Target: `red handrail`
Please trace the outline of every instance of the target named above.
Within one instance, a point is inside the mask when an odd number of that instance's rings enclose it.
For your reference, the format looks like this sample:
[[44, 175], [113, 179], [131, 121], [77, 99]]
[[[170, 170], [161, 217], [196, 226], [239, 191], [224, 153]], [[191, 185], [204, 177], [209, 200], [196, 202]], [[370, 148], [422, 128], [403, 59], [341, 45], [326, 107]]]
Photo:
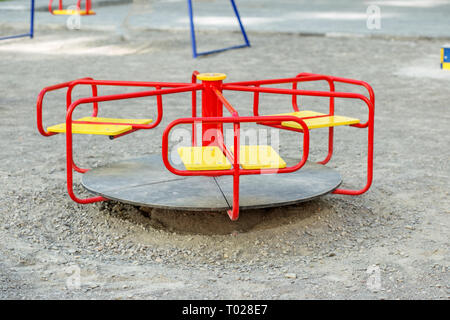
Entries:
[[[241, 117], [236, 115], [231, 117], [210, 117], [182, 118], [172, 121], [165, 129], [163, 133], [162, 144], [162, 155], [164, 164], [169, 171], [175, 174], [183, 176], [212, 176], [233, 175], [233, 209], [227, 212], [232, 220], [236, 220], [239, 212], [239, 175], [285, 173], [290, 173], [298, 170], [306, 163], [309, 153], [309, 131], [305, 122], [300, 118], [293, 116], [261, 116]], [[170, 163], [168, 157], [168, 139], [171, 129], [176, 126], [181, 124], [200, 123], [205, 123], [216, 124], [233, 123], [234, 137], [234, 154], [232, 161], [234, 165], [232, 169], [222, 170], [182, 170], [174, 168]], [[302, 158], [296, 165], [285, 168], [273, 169], [241, 169], [239, 166], [240, 138], [240, 123], [256, 122], [260, 123], [269, 122], [276, 122], [280, 123], [283, 121], [293, 121], [299, 123], [303, 130], [303, 147]], [[222, 149], [225, 155], [227, 150]]]
[[[267, 93], [326, 97], [333, 98], [343, 98], [358, 99], [364, 101], [368, 108], [368, 121], [362, 124], [353, 124], [352, 127], [363, 128], [368, 128], [368, 142], [367, 165], [367, 175], [365, 187], [357, 190], [347, 189], [337, 189], [332, 193], [351, 195], [359, 195], [367, 191], [371, 186], [373, 178], [373, 151], [374, 129], [374, 104], [375, 98], [372, 88], [366, 82], [343, 78], [329, 77], [334, 81], [360, 85], [366, 88], [369, 93], [369, 98], [361, 94], [345, 92], [334, 92], [291, 89], [271, 88], [251, 87], [251, 86], [263, 84], [284, 83], [290, 82], [293, 78], [283, 79], [279, 79], [264, 81], [244, 82], [240, 82], [239, 85], [224, 84], [222, 88], [224, 90], [243, 91], [256, 93]], [[325, 76], [317, 75], [303, 74], [310, 80], [315, 79], [325, 80]], [[269, 123], [267, 125], [281, 129], [296, 131], [301, 131], [302, 129], [289, 128]], [[326, 162], [331, 158], [332, 148], [329, 141], [329, 151], [326, 159], [322, 163]], [[305, 78], [297, 78], [297, 83]], [[329, 135], [329, 139], [332, 139], [332, 135]]]
[[[102, 197], [95, 197], [84, 199], [79, 198], [74, 194], [73, 187], [73, 151], [72, 128], [72, 122], [73, 124], [72, 116], [75, 108], [81, 104], [98, 102], [111, 101], [150, 96], [159, 96], [160, 99], [162, 94], [170, 94], [198, 90], [202, 88], [201, 84], [192, 85], [188, 84], [185, 86], [166, 89], [158, 89], [150, 91], [135, 92], [129, 93], [81, 98], [72, 103], [69, 107], [66, 114], [66, 146], [67, 168], [67, 186], [69, 195], [73, 201], [83, 204], [107, 200]], [[161, 107], [161, 115], [162, 113], [162, 99], [158, 101], [158, 108]], [[160, 120], [150, 126], [156, 127], [159, 123]]]

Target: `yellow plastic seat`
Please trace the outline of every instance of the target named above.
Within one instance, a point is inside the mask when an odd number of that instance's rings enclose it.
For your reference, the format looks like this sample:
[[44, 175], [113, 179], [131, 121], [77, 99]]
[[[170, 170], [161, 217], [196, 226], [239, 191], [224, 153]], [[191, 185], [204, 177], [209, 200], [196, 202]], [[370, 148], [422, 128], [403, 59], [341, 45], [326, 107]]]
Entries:
[[[207, 147], [181, 147], [177, 149], [179, 155], [183, 163], [187, 170], [223, 170], [230, 169], [232, 165], [218, 146], [209, 146]], [[247, 169], [269, 169], [284, 168], [286, 167], [286, 163], [271, 146], [263, 145], [252, 145], [248, 146], [240, 146], [240, 150], [239, 161], [242, 168]], [[234, 148], [230, 147], [231, 152], [234, 152]]]
[[75, 14], [84, 15], [94, 15], [95, 13], [94, 11], [90, 10], [86, 14], [86, 10], [53, 10], [53, 14], [56, 15], [77, 15]]
[[[89, 134], [102, 135], [115, 136], [126, 132], [132, 130], [132, 124], [148, 124], [152, 122], [152, 119], [119, 119], [111, 118], [89, 117], [84, 117], [73, 121], [95, 122], [118, 123], [124, 123], [124, 125], [116, 124], [108, 124], [86, 123], [72, 123], [72, 133], [77, 134]], [[66, 133], [66, 123], [61, 123], [47, 128], [47, 131], [51, 132], [60, 133]]]
[[[271, 146], [265, 145], [241, 145], [240, 148], [239, 161], [242, 168], [247, 169], [257, 169], [284, 168], [286, 167], [286, 163]], [[231, 151], [234, 152], [234, 147], [230, 147]]]
[[[309, 129], [313, 129], [346, 125], [356, 124], [360, 122], [359, 119], [342, 116], [336, 115], [330, 116], [326, 116], [326, 114], [312, 111], [303, 111], [289, 113], [277, 114], [274, 115], [290, 115], [295, 116], [301, 118], [319, 116], [323, 116], [318, 118], [303, 119]], [[300, 129], [302, 128], [301, 125], [296, 122], [292, 121], [283, 121], [281, 124], [282, 126]]]
[[215, 146], [208, 146], [204, 147], [199, 146], [195, 147], [181, 147], [177, 149], [179, 155], [183, 163], [187, 170], [225, 170], [231, 168], [231, 164], [225, 156], [219, 147]]

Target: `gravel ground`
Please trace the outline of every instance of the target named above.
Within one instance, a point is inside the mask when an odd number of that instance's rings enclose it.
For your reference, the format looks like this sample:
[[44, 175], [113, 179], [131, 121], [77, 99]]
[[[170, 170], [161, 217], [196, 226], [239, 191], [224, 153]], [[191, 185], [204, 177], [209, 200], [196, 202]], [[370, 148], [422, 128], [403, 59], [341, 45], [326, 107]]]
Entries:
[[[439, 40], [430, 40], [300, 36], [289, 34], [250, 33], [253, 48], [232, 51], [195, 60], [191, 59], [188, 32], [150, 31], [129, 34], [127, 41], [115, 33], [54, 30], [33, 40], [24, 39], [0, 42], [0, 157], [0, 299], [65, 299], [69, 298], [148, 299], [449, 299], [449, 185], [448, 110], [450, 73], [439, 70]], [[314, 72], [365, 80], [373, 86], [377, 97], [374, 182], [368, 193], [357, 197], [330, 195], [299, 205], [261, 210], [243, 211], [237, 223], [230, 222], [223, 212], [172, 212], [135, 207], [114, 202], [79, 205], [70, 200], [65, 189], [64, 135], [47, 138], [38, 135], [35, 123], [35, 101], [40, 90], [46, 86], [89, 75], [98, 79], [175, 81], [188, 81], [194, 68], [206, 72], [226, 72], [230, 81], [291, 76], [301, 72]], [[152, 132], [138, 132], [114, 141], [95, 136], [77, 136], [75, 140], [76, 161], [86, 167], [94, 167], [114, 161], [160, 152], [162, 130], [171, 121], [189, 113], [189, 94], [165, 97], [163, 123]], [[336, 154], [330, 165], [341, 172], [346, 187], [359, 187], [363, 175], [365, 134], [357, 135], [354, 128], [338, 128], [336, 132]], [[103, 106], [101, 115], [141, 116], [154, 109], [154, 100]], [[62, 121], [64, 113], [64, 94], [50, 94], [44, 113], [47, 125]], [[319, 160], [324, 157], [326, 132], [314, 131], [310, 158]], [[280, 97], [263, 97], [261, 106], [266, 112], [289, 110], [289, 101]], [[201, 33], [204, 43], [235, 42], [239, 33]], [[251, 113], [251, 97], [244, 94], [229, 97], [243, 115]], [[364, 107], [339, 101], [336, 108], [340, 113], [364, 117]], [[282, 155], [294, 156], [296, 147], [287, 143], [282, 145]], [[77, 182], [76, 191], [82, 195], [89, 195]]]

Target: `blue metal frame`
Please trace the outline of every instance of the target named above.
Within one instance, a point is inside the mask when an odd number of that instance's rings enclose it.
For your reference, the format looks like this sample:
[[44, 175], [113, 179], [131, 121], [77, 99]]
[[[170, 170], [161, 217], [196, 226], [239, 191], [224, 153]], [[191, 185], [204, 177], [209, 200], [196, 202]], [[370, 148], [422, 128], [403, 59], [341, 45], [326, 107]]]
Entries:
[[30, 15], [30, 29], [29, 33], [22, 34], [9, 36], [0, 37], [0, 40], [11, 39], [23, 37], [28, 37], [33, 38], [34, 34], [34, 16], [35, 0], [31, 0]]
[[208, 51], [201, 52], [197, 52], [196, 38], [193, 17], [193, 11], [192, 0], [188, 0], [188, 5], [190, 21], [191, 38], [193, 57], [195, 58], [202, 55], [206, 55], [210, 54], [224, 51], [234, 49], [246, 47], [250, 47], [250, 43], [243, 25], [241, 21], [239, 13], [236, 5], [234, 0], [230, 0], [232, 6], [235, 14], [237, 18], [245, 43], [245, 44], [227, 47], [225, 48]]

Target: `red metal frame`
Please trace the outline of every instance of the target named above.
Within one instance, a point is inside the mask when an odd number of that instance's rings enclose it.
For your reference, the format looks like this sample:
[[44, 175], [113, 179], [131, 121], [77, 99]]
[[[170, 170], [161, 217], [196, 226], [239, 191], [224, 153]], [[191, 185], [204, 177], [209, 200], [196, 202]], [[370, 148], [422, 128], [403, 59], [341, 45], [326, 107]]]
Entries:
[[[92, 7], [91, 4], [91, 0], [86, 0], [86, 5], [85, 7], [86, 15], [92, 15], [96, 13], [88, 13], [90, 12]], [[49, 2], [48, 9], [51, 14], [55, 14], [53, 12], [52, 6], [53, 0], [49, 0]], [[64, 10], [63, 6], [63, 2], [64, 1], [60, 0], [58, 2], [58, 10]], [[76, 4], [78, 12], [79, 11], [81, 11], [81, 0], [77, 0], [77, 4]]]
[[[163, 114], [162, 99], [162, 95], [166, 94], [196, 90], [200, 89], [200, 85], [183, 84], [158, 82], [113, 81], [94, 80], [91, 78], [84, 78], [44, 88], [39, 94], [37, 102], [37, 123], [38, 131], [44, 136], [51, 136], [57, 133], [46, 131], [43, 126], [42, 111], [42, 106], [45, 95], [49, 92], [65, 88], [67, 88], [66, 101], [66, 146], [67, 168], [67, 186], [69, 195], [75, 202], [84, 204], [89, 203], [107, 200], [106, 198], [100, 197], [94, 197], [85, 199], [81, 199], [76, 196], [73, 191], [73, 170], [82, 173], [86, 172], [90, 169], [83, 169], [76, 166], [73, 160], [72, 131], [72, 123], [78, 122], [72, 120], [72, 115], [75, 109], [78, 105], [92, 103], [93, 105], [93, 117], [97, 116], [98, 112], [98, 102], [111, 101], [152, 96], [157, 96], [157, 108], [158, 114], [155, 122], [147, 125], [135, 124], [131, 124], [133, 129], [124, 134], [128, 134], [137, 130], [154, 128], [161, 122]], [[149, 91], [143, 91], [130, 93], [101, 96], [97, 95], [97, 87], [101, 85], [108, 86], [149, 87], [153, 87], [156, 89]], [[88, 85], [92, 87], [93, 96], [79, 99], [72, 103], [72, 94], [73, 88], [78, 85]], [[130, 125], [122, 123], [113, 123], [117, 125]], [[170, 89], [160, 89], [168, 87]]]
[[[309, 96], [326, 97], [330, 98], [330, 102], [329, 115], [334, 115], [334, 98], [340, 98], [359, 99], [366, 103], [368, 110], [368, 120], [364, 123], [349, 125], [358, 128], [368, 128], [367, 178], [365, 186], [357, 190], [337, 188], [333, 193], [337, 194], [354, 195], [359, 195], [364, 193], [370, 188], [373, 178], [373, 150], [374, 128], [374, 112], [375, 98], [373, 90], [369, 84], [363, 81], [337, 77], [307, 73], [300, 73], [295, 78], [275, 79], [250, 81], [229, 83], [223, 85], [223, 90], [241, 91], [254, 92], [254, 103], [253, 110], [255, 115], [259, 115], [258, 109], [259, 105], [259, 93], [285, 94], [292, 95], [292, 104], [294, 111], [299, 111], [296, 99], [298, 95]], [[298, 82], [315, 81], [319, 80], [328, 81], [331, 90], [327, 92], [322, 91], [300, 90], [295, 89]], [[344, 92], [336, 92], [334, 84], [335, 82], [361, 86], [368, 90], [369, 98], [361, 94]], [[333, 152], [333, 139], [334, 131], [332, 127], [329, 130], [328, 154], [326, 158], [318, 163], [325, 164], [331, 159]], [[292, 83], [294, 89], [262, 88], [259, 86], [264, 85], [282, 84], [283, 83]], [[278, 124], [264, 124], [266, 125], [281, 129], [295, 131], [303, 131], [300, 129], [285, 127]]]
[[[73, 170], [83, 173], [89, 170], [78, 167], [73, 160], [72, 123], [86, 123], [82, 121], [73, 121], [72, 116], [75, 108], [82, 104], [93, 104], [92, 116], [97, 117], [100, 102], [156, 96], [157, 102], [157, 119], [153, 123], [145, 125], [139, 124], [111, 123], [117, 125], [132, 125], [132, 130], [114, 137], [116, 138], [138, 130], [154, 128], [160, 124], [163, 114], [162, 95], [192, 91], [192, 117], [176, 119], [165, 128], [162, 138], [162, 158], [167, 169], [172, 173], [183, 176], [212, 176], [233, 175], [233, 207], [227, 212], [232, 221], [239, 217], [239, 180], [241, 175], [276, 173], [286, 173], [298, 170], [306, 163], [309, 153], [309, 130], [303, 118], [288, 115], [278, 116], [263, 116], [259, 114], [260, 93], [291, 95], [293, 111], [299, 111], [297, 96], [313, 96], [329, 98], [329, 115], [334, 115], [335, 98], [342, 98], [362, 100], [368, 106], [368, 118], [366, 122], [350, 125], [357, 128], [368, 128], [367, 178], [365, 186], [359, 190], [337, 189], [333, 193], [352, 195], [358, 195], [367, 191], [372, 183], [373, 169], [374, 106], [375, 100], [373, 91], [369, 84], [362, 81], [308, 73], [301, 73], [292, 78], [260, 80], [229, 83], [224, 83], [220, 80], [197, 82], [198, 71], [193, 71], [190, 83], [148, 82], [96, 80], [88, 77], [44, 88], [38, 96], [37, 105], [37, 129], [44, 136], [51, 136], [57, 134], [45, 131], [42, 121], [42, 104], [46, 93], [66, 88], [66, 136], [67, 186], [70, 197], [77, 203], [89, 203], [108, 200], [102, 197], [95, 197], [83, 199], [77, 197], [73, 190]], [[303, 134], [303, 144], [301, 160], [294, 166], [278, 169], [242, 169], [239, 162], [240, 128], [241, 123], [254, 123], [297, 132]], [[233, 165], [229, 170], [202, 170], [196, 171], [175, 169], [168, 160], [169, 146], [169, 134], [174, 127], [183, 124], [192, 124], [192, 145], [197, 146], [197, 124], [202, 124], [202, 146], [218, 146]], [[240, 116], [224, 96], [223, 91], [239, 91], [253, 93], [253, 116]], [[98, 86], [148, 87], [154, 89], [129, 93], [98, 96]], [[298, 82], [325, 81], [329, 84], [329, 91], [298, 90]], [[370, 97], [355, 93], [335, 91], [335, 83], [343, 83], [365, 87]], [[234, 135], [234, 154], [226, 148], [223, 133], [223, 124], [232, 124]], [[92, 90], [92, 97], [84, 97], [72, 102], [72, 91], [78, 85], [90, 86]], [[328, 153], [325, 159], [318, 163], [325, 164], [332, 158], [334, 130], [331, 126], [328, 137]], [[202, 117], [197, 117], [197, 93], [200, 89], [202, 93]], [[301, 129], [285, 127], [280, 124], [284, 121], [293, 121], [300, 125]], [[292, 89], [271, 88], [264, 85], [283, 84], [292, 84]], [[206, 135], [206, 131], [215, 131], [214, 139]], [[223, 106], [232, 116], [223, 116]]]

